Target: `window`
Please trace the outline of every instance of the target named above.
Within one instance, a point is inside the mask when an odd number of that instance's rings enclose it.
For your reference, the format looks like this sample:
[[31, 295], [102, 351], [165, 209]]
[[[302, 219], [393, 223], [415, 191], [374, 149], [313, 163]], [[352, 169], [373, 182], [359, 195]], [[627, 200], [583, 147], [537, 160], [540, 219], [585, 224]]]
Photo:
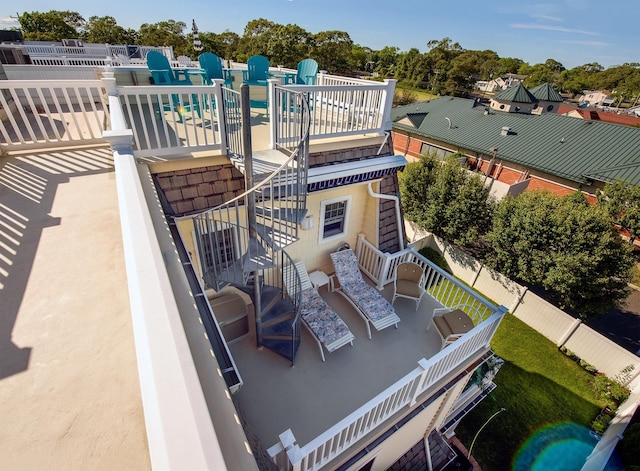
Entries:
[[229, 227], [223, 227], [214, 232], [206, 232], [199, 235], [199, 241], [196, 231], [193, 232], [193, 236], [196, 243], [197, 260], [203, 274], [208, 271], [215, 268], [216, 271], [225, 269], [232, 265], [238, 257], [239, 249], [233, 228]]
[[335, 240], [344, 237], [348, 231], [348, 225], [351, 202], [351, 195], [344, 197], [336, 198], [321, 202], [319, 238], [319, 243], [323, 243]]
[[501, 104], [500, 107], [501, 110], [505, 109], [505, 105], [503, 104]]
[[428, 143], [422, 143], [420, 154], [423, 155], [434, 155], [438, 158], [443, 160], [449, 155], [453, 154], [455, 152], [435, 146]]
[[209, 237], [209, 234], [202, 235], [202, 246], [205, 260], [204, 267], [211, 267], [215, 265], [221, 268], [226, 268], [234, 262], [235, 258], [235, 245], [233, 242], [233, 234], [231, 229], [223, 229], [216, 232], [213, 237]]

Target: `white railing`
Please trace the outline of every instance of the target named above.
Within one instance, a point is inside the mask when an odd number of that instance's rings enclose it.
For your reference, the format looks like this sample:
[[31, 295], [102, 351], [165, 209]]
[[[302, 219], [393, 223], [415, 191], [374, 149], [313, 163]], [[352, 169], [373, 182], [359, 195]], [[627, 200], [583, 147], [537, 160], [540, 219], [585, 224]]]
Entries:
[[221, 79], [215, 86], [135, 86], [117, 87], [116, 93], [120, 97], [127, 125], [133, 132], [135, 157], [170, 155], [176, 155], [188, 152], [222, 150], [226, 148], [225, 140], [226, 136], [223, 114], [216, 112], [216, 107], [222, 103], [221, 87], [223, 82]]
[[18, 81], [9, 80], [0, 82], [0, 147], [5, 150], [25, 149], [46, 146], [81, 144], [102, 142], [102, 132], [108, 127], [108, 107], [104, 104], [105, 97], [101, 82], [97, 80], [73, 81]]
[[417, 368], [318, 437], [302, 447], [298, 446], [293, 432], [289, 430], [280, 435], [280, 441], [268, 450], [271, 457], [280, 470], [289, 470], [304, 471], [320, 469], [375, 429], [391, 419], [395, 414], [405, 408], [414, 406], [436, 392], [435, 388], [443, 380], [463, 367], [471, 358], [488, 349], [490, 341], [506, 312], [506, 308], [500, 307], [488, 318], [458, 340], [429, 359], [421, 359]]
[[422, 267], [425, 272], [426, 286], [427, 293], [444, 306], [450, 308], [457, 306], [464, 306], [463, 310], [469, 310], [468, 314], [485, 319], [498, 309], [494, 304], [449, 274], [415, 251], [411, 247], [393, 254], [383, 253], [376, 248], [365, 239], [363, 234], [359, 234], [356, 252], [361, 270], [365, 273], [375, 282], [377, 287], [381, 289], [394, 280], [396, 267], [402, 262], [413, 262]]
[[75, 66], [53, 65], [14, 64], [13, 64], [2, 65], [8, 80], [37, 80], [41, 81], [62, 80], [70, 80], [74, 81], [85, 80], [96, 80], [100, 69], [95, 66]]
[[100, 58], [111, 56], [124, 55], [128, 57], [130, 48], [134, 48], [136, 52], [141, 58], [145, 58], [147, 53], [152, 50], [160, 52], [169, 58], [173, 58], [173, 47], [158, 47], [150, 46], [91, 44], [85, 43], [82, 47], [68, 46], [64, 46], [60, 43], [56, 44], [40, 44], [26, 43], [22, 46], [27, 50], [32, 59], [49, 56], [61, 57], [62, 56], [94, 56]]
[[373, 83], [384, 83], [380, 82], [362, 79], [346, 77], [332, 75], [322, 72], [320, 72], [317, 77], [317, 84], [320, 85], [332, 86], [357, 85], [369, 85]]
[[360, 84], [312, 85], [278, 85], [270, 79], [271, 85], [269, 90], [271, 111], [272, 121], [272, 142], [279, 144], [282, 137], [278, 131], [291, 121], [291, 115], [297, 111], [290, 106], [290, 91], [303, 93], [308, 97], [310, 112], [310, 140], [366, 134], [381, 134], [391, 129], [390, 117], [395, 81], [389, 80], [383, 83], [375, 82], [367, 82]]
[[32, 65], [57, 66], [83, 66], [104, 67], [110, 62], [110, 58], [105, 57], [101, 58], [96, 58], [77, 56], [66, 56], [56, 57], [50, 56], [52, 57], [32, 57], [31, 59]]

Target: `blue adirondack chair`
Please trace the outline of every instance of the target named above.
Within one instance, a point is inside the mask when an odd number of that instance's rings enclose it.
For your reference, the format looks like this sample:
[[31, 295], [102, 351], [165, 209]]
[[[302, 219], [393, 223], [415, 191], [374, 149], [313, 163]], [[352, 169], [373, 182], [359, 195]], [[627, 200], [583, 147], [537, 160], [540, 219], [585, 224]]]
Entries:
[[[146, 56], [147, 66], [151, 74], [154, 84], [159, 86], [192, 85], [189, 75], [188, 69], [172, 69], [168, 59], [162, 54], [156, 51], [149, 51]], [[181, 103], [179, 94], [171, 94], [171, 103], [164, 104], [160, 113], [172, 110], [178, 112], [178, 122], [182, 122], [182, 117], [183, 111], [189, 112], [192, 108], [200, 118], [200, 108], [198, 99], [196, 95], [192, 95], [190, 103], [188, 100]]]
[[224, 79], [224, 85], [232, 89], [233, 87], [231, 71], [223, 68], [223, 66], [221, 58], [215, 54], [208, 52], [203, 52], [198, 58], [199, 66], [205, 71], [204, 79], [206, 84], [213, 84], [212, 79]]
[[243, 81], [246, 85], [264, 87], [265, 91], [265, 100], [254, 99], [250, 100], [251, 104], [251, 107], [266, 108], [268, 114], [268, 79], [272, 76], [269, 72], [270, 63], [269, 59], [263, 56], [257, 55], [249, 58], [247, 62], [248, 69], [243, 71]]
[[294, 74], [287, 74], [285, 80], [285, 84], [306, 85], [315, 85], [318, 71], [318, 64], [314, 59], [308, 58], [299, 62], [297, 66], [297, 72]]

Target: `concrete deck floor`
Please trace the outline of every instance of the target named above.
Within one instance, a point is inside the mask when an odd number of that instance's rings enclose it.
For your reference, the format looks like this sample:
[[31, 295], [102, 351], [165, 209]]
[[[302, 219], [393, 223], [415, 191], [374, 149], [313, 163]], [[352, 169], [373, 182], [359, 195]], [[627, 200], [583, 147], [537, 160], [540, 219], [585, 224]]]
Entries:
[[[401, 320], [397, 329], [392, 326], [381, 331], [372, 330], [372, 340], [368, 339], [364, 321], [341, 295], [329, 292], [321, 287], [320, 294], [347, 324], [355, 337], [354, 346], [346, 345], [331, 353], [325, 352], [326, 362], [322, 362], [318, 346], [305, 328], [302, 332], [302, 341], [293, 369], [287, 360], [266, 348], [257, 349], [254, 339], [248, 337], [231, 344], [231, 350], [244, 382], [236, 397], [244, 416], [253, 432], [266, 448], [277, 443], [279, 434], [290, 428], [301, 446], [312, 440], [416, 368], [420, 359], [429, 358], [440, 351], [441, 340], [434, 328], [427, 331], [434, 307], [442, 307], [432, 298], [425, 294], [416, 313], [414, 300], [398, 298], [394, 307]], [[392, 285], [388, 285], [382, 293], [387, 300], [392, 299]]]
[[142, 470], [150, 467], [134, 349], [112, 156], [108, 147], [26, 153], [0, 158], [0, 368], [0, 469], [13, 470], [58, 469], [117, 469]]

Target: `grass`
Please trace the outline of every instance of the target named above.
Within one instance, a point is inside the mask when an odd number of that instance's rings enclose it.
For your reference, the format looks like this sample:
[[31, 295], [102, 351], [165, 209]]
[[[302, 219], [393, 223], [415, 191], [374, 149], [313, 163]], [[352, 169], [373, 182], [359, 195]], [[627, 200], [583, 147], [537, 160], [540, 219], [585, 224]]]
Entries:
[[603, 406], [589, 382], [593, 377], [573, 361], [558, 351], [553, 343], [512, 315], [507, 313], [492, 341], [492, 349], [506, 361], [494, 381], [498, 387], [467, 416], [463, 420], [455, 433], [469, 447], [477, 432], [487, 419], [502, 407], [507, 409], [485, 426], [475, 443], [473, 453], [484, 469], [511, 469], [516, 455], [521, 445], [538, 430], [557, 423], [570, 422], [589, 427]]
[[435, 95], [426, 90], [418, 88], [408, 86], [404, 84], [398, 83], [396, 86], [396, 90], [399, 91], [403, 90], [408, 91], [416, 95], [418, 101], [425, 101], [433, 99], [438, 97], [438, 95]]

